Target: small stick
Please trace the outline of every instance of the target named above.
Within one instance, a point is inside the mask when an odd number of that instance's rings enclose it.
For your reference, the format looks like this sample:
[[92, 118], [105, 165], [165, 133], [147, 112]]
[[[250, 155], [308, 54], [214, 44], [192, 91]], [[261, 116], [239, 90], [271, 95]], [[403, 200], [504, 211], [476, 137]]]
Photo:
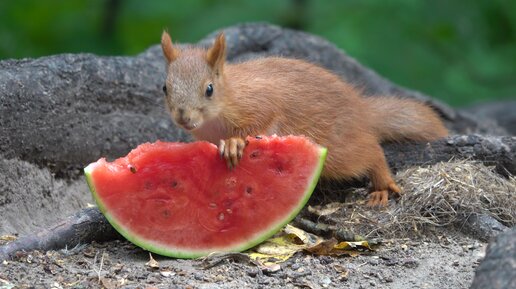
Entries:
[[17, 251], [24, 251], [39, 250], [44, 251], [73, 247], [80, 244], [89, 243], [93, 241], [101, 242], [109, 240], [122, 239], [121, 235], [113, 228], [97, 208], [86, 208], [66, 219], [47, 229], [44, 229], [34, 234], [27, 235], [0, 247], [0, 260], [8, 259], [13, 257]]

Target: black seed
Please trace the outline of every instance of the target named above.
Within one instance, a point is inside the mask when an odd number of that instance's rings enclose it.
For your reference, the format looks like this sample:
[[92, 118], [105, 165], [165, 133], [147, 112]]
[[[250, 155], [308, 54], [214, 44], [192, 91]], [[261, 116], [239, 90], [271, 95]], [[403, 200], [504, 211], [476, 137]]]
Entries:
[[173, 188], [177, 187], [178, 184], [177, 181], [172, 181], [170, 185], [171, 185], [172, 189]]
[[254, 137], [257, 139], [262, 139], [262, 136], [258, 135]]
[[258, 152], [260, 151], [254, 151], [250, 154], [250, 158], [254, 158], [258, 157], [260, 153]]
[[131, 173], [133, 173], [133, 174], [137, 172], [136, 168], [134, 166], [130, 165], [129, 165], [129, 171], [130, 169]]
[[166, 218], [170, 217], [170, 211], [168, 210], [164, 210], [162, 211], [162, 215], [165, 219]]
[[247, 194], [251, 194], [253, 190], [251, 187], [246, 187], [245, 191]]
[[233, 201], [228, 199], [228, 200], [223, 201], [223, 204], [222, 204], [224, 208], [230, 208], [232, 206], [233, 202]]

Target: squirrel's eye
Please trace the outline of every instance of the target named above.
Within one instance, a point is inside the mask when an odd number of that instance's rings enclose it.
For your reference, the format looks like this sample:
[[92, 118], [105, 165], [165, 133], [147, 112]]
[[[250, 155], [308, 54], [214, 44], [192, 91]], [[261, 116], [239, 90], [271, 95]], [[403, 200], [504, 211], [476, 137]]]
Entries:
[[205, 93], [207, 97], [211, 97], [213, 93], [213, 85], [211, 84], [209, 84], [206, 89], [206, 92]]
[[162, 88], [164, 93], [166, 94], [167, 92], [167, 88], [165, 84], [163, 87], [164, 88]]

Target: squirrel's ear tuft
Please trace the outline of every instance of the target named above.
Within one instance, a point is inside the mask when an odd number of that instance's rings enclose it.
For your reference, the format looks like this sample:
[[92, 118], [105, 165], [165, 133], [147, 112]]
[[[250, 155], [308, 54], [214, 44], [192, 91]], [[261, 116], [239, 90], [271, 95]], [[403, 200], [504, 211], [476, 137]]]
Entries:
[[214, 43], [212, 47], [207, 51], [207, 55], [206, 56], [208, 64], [213, 68], [219, 70], [221, 70], [224, 63], [226, 51], [226, 46], [225, 37], [223, 33], [220, 33], [216, 38]]
[[173, 46], [172, 41], [169, 34], [165, 31], [163, 31], [161, 39], [161, 45], [163, 52], [164, 55], [167, 60], [168, 64], [169, 63], [175, 60], [179, 55], [179, 51], [175, 48]]

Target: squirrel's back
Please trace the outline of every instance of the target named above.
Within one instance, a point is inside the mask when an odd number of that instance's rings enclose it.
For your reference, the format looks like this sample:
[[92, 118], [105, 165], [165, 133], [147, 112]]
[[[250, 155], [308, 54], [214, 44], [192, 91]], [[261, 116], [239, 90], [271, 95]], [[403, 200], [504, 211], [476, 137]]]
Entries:
[[230, 112], [238, 111], [237, 115], [227, 116], [231, 119], [239, 118], [242, 125], [251, 125], [257, 121], [262, 122], [266, 128], [265, 133], [290, 134], [301, 134], [312, 137], [316, 141], [323, 145], [327, 145], [330, 134], [337, 133], [334, 129], [337, 122], [344, 122], [352, 129], [366, 131], [367, 121], [363, 120], [363, 110], [366, 104], [361, 99], [358, 92], [354, 87], [343, 81], [336, 75], [321, 67], [301, 60], [276, 57], [268, 57], [235, 64], [228, 64], [225, 68], [226, 86], [232, 96], [226, 104], [225, 111]]
[[380, 140], [414, 140], [419, 141], [432, 140], [445, 136], [447, 132], [437, 114], [428, 106], [415, 100], [398, 98], [393, 96], [380, 96], [362, 97], [358, 90], [335, 74], [321, 67], [302, 60], [274, 57], [268, 57], [235, 64], [227, 65], [226, 76], [234, 98], [229, 105], [235, 104], [234, 110], [253, 115], [259, 106], [262, 115], [255, 119], [268, 118], [264, 113], [276, 114], [276, 121], [281, 121], [274, 126], [281, 133], [320, 135], [324, 132], [345, 133], [347, 129], [372, 134]]

